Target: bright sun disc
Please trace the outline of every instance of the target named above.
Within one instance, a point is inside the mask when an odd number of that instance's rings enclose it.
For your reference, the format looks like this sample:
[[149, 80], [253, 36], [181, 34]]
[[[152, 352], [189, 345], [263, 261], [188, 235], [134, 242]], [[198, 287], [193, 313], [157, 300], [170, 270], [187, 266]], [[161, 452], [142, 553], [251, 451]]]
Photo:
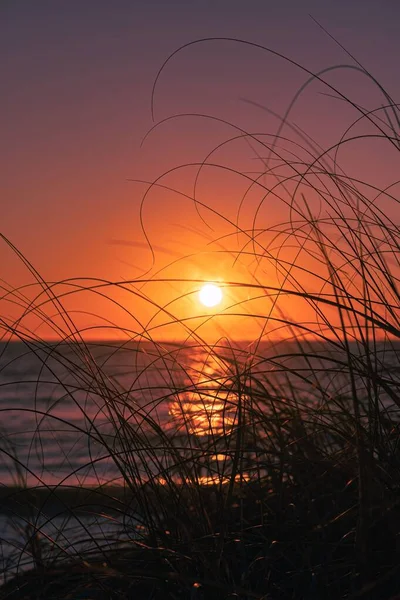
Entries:
[[200, 301], [203, 305], [207, 307], [211, 307], [215, 306], [221, 302], [222, 298], [222, 292], [220, 288], [216, 285], [212, 284], [205, 284], [201, 289], [199, 293], [199, 297]]

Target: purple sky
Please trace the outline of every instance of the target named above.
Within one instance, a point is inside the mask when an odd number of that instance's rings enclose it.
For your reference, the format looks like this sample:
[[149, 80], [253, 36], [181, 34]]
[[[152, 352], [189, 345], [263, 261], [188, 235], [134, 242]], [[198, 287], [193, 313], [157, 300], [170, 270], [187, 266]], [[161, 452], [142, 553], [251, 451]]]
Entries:
[[[256, 42], [289, 56], [313, 71], [336, 64], [351, 63], [351, 59], [310, 19], [310, 13], [378, 78], [396, 100], [399, 96], [400, 2], [385, 0], [301, 0], [272, 1], [232, 0], [166, 2], [124, 0], [2, 0], [0, 7], [0, 72], [2, 92], [0, 96], [1, 231], [22, 251], [48, 280], [84, 276], [128, 279], [135, 276], [150, 259], [138, 218], [142, 187], [126, 181], [130, 178], [153, 179], [172, 166], [201, 159], [227, 132], [221, 127], [189, 120], [169, 123], [155, 132], [141, 149], [139, 143], [151, 126], [150, 98], [153, 81], [164, 59], [180, 45], [202, 37], [234, 37]], [[190, 47], [170, 62], [160, 78], [155, 99], [155, 120], [180, 112], [207, 112], [259, 131], [276, 130], [277, 123], [240, 99], [247, 98], [282, 113], [306, 75], [272, 56], [231, 44], [214, 43]], [[184, 219], [179, 202], [166, 205], [156, 198], [144, 212], [155, 244], [171, 247], [169, 235], [176, 241], [176, 224]], [[326, 124], [325, 141], [336, 140], [337, 115], [326, 101], [317, 109], [303, 101], [293, 115], [317, 137], [323, 120]], [[24, 281], [24, 271], [3, 244], [0, 253], [3, 279], [11, 283]], [[354, 73], [345, 73], [330, 80], [338, 83], [340, 76], [345, 89], [367, 103], [365, 82]], [[229, 200], [220, 189], [220, 209], [230, 211]], [[125, 240], [136, 245], [113, 244], [112, 240]], [[192, 224], [193, 208], [188, 209], [187, 219]], [[182, 243], [187, 245], [189, 233], [182, 234]]]

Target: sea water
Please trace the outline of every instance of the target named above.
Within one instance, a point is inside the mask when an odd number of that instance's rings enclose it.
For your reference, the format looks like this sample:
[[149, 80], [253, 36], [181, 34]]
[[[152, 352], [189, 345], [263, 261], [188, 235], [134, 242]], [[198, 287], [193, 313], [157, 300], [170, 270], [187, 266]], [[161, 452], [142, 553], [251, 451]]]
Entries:
[[[269, 397], [289, 402], [325, 403], [351, 393], [346, 348], [337, 344], [284, 342], [254, 345], [243, 344], [233, 349], [225, 345], [212, 349], [194, 344], [183, 345], [123, 342], [80, 344], [43, 344], [14, 342], [0, 345], [0, 485], [93, 485], [121, 482], [121, 472], [112, 457], [112, 450], [118, 447], [118, 432], [125, 423], [127, 436], [147, 432], [147, 441], [157, 437], [157, 426], [164, 433], [184, 433], [198, 438], [220, 433], [234, 426], [238, 385], [244, 389], [261, 382], [267, 409]], [[396, 343], [380, 343], [374, 351], [372, 368], [391, 385], [398, 386], [400, 370], [400, 345]], [[353, 344], [351, 351], [360, 397], [368, 395], [371, 381], [361, 373], [367, 362], [364, 351]], [[385, 402], [386, 393], [381, 389], [381, 396]]]
[[[300, 406], [309, 403], [317, 407], [352, 395], [356, 386], [358, 397], [369, 401], [373, 379], [367, 373], [372, 370], [392, 388], [400, 385], [400, 344], [391, 342], [377, 343], [370, 356], [367, 348], [354, 342], [348, 347], [335, 341], [322, 343], [281, 341], [255, 344], [244, 343], [233, 348], [226, 343], [212, 348], [194, 343], [180, 345], [148, 342], [42, 343], [27, 341], [0, 344], [0, 485], [29, 487], [44, 486], [91, 486], [123, 483], [122, 471], [143, 481], [160, 476], [157, 471], [171, 466], [164, 440], [176, 440], [193, 448], [204, 440], [223, 438], [234, 430], [238, 415], [238, 401], [244, 402], [251, 389], [263, 397], [263, 410], [268, 411], [269, 403], [280, 402]], [[73, 515], [56, 517], [46, 520], [45, 515], [39, 515], [34, 526], [51, 539], [58, 535], [57, 546], [77, 549], [89, 530], [104, 536], [121, 529], [121, 522], [91, 515], [77, 518]], [[26, 545], [30, 518], [0, 513], [0, 550], [5, 572], [10, 571], [9, 562], [32, 567], [32, 558]], [[147, 460], [149, 455], [140, 445], [145, 438], [147, 446], [163, 447], [156, 461]], [[390, 398], [383, 387], [375, 386], [373, 392], [383, 405], [389, 406]], [[134, 462], [135, 470], [129, 472], [129, 461]], [[352, 365], [353, 382], [349, 372], [349, 361]]]

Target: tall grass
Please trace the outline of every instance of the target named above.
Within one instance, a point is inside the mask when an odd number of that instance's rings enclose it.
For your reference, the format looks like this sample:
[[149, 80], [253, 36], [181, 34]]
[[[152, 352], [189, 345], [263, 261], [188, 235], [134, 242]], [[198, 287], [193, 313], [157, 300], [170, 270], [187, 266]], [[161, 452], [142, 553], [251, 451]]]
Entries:
[[[22, 342], [27, 359], [37, 361], [31, 403], [1, 408], [3, 462], [14, 472], [15, 487], [0, 489], [10, 522], [24, 531], [3, 540], [4, 568], [0, 598], [272, 598], [391, 598], [398, 590], [400, 562], [398, 557], [400, 466], [399, 230], [396, 183], [383, 189], [345, 173], [339, 166], [339, 150], [353, 143], [386, 143], [395, 153], [400, 149], [398, 105], [361, 65], [352, 68], [371, 80], [382, 96], [382, 104], [373, 110], [361, 106], [326, 80], [330, 70], [314, 75], [298, 65], [309, 78], [282, 119], [277, 134], [253, 134], [231, 124], [235, 133], [195, 166], [194, 194], [175, 193], [195, 204], [201, 218], [218, 216], [225, 228], [209, 251], [247, 264], [251, 278], [223, 282], [226, 290], [246, 294], [219, 314], [202, 316], [205, 321], [261, 323], [258, 337], [248, 344], [234, 344], [228, 332], [210, 345], [197, 319], [180, 316], [173, 301], [163, 305], [148, 297], [144, 283], [175, 283], [195, 293], [202, 281], [172, 278], [161, 272], [130, 281], [80, 280], [48, 283], [4, 235], [2, 239], [32, 273], [34, 285], [13, 289], [2, 283], [2, 389], [24, 385], [11, 339]], [[313, 80], [354, 110], [356, 133], [350, 127], [332, 148], [323, 148], [288, 118], [296, 100]], [[103, 319], [104, 338], [115, 332], [120, 340], [99, 344], [87, 342], [89, 333], [75, 326], [73, 313], [64, 308], [71, 297], [89, 293], [130, 316], [131, 329]], [[234, 221], [200, 199], [199, 185], [207, 169], [233, 174], [247, 185]], [[248, 173], [217, 161], [218, 150], [238, 141], [248, 141], [262, 166], [260, 173]], [[50, 433], [58, 441], [64, 476], [50, 486], [45, 469]], [[48, 342], [27, 328], [28, 314], [51, 328], [59, 342]], [[182, 344], [159, 342], [159, 315], [164, 325], [180, 326]], [[269, 225], [263, 217], [263, 206], [272, 201], [286, 208], [282, 223]], [[17, 442], [11, 436], [9, 412], [33, 424]], [[151, 304], [155, 316], [145, 325], [139, 322], [132, 300]], [[170, 189], [166, 174], [150, 183], [143, 199], [143, 207], [157, 190]], [[241, 224], [247, 200], [253, 193], [258, 197], [251, 226]], [[87, 461], [68, 470], [68, 462], [85, 444]], [[39, 387], [53, 386], [47, 406], [40, 401]], [[19, 316], [5, 318], [7, 306]], [[60, 439], [69, 439], [69, 455]], [[74, 419], [61, 411], [66, 404]]]

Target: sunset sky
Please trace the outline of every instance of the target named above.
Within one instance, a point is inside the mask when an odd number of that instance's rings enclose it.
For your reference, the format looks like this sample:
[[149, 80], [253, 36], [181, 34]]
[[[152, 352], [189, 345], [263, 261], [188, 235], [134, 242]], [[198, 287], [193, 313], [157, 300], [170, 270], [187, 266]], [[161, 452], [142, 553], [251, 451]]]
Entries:
[[[399, 97], [400, 3], [393, 0], [301, 0], [284, 0], [279, 3], [266, 0], [162, 1], [108, 0], [1, 0], [0, 5], [0, 104], [1, 232], [26, 256], [45, 280], [51, 282], [74, 278], [94, 278], [123, 281], [147, 277], [186, 254], [197, 254], [160, 273], [159, 277], [246, 282], [248, 263], [233, 265], [234, 257], [226, 253], [207, 254], [206, 243], [232, 231], [224, 220], [204, 208], [198, 215], [192, 201], [170, 191], [153, 189], [143, 205], [143, 223], [155, 253], [155, 265], [140, 223], [140, 206], [146, 187], [133, 179], [152, 181], [174, 166], [202, 161], [215, 146], [237, 133], [224, 124], [202, 118], [185, 117], [163, 123], [140, 145], [152, 125], [151, 94], [155, 77], [164, 60], [177, 48], [196, 39], [215, 37], [239, 38], [260, 44], [291, 58], [313, 72], [334, 65], [355, 63], [311, 18], [310, 14], [365, 66], [398, 101]], [[229, 121], [250, 132], [275, 134], [279, 122], [255, 103], [283, 115], [295, 92], [307, 80], [307, 74], [274, 55], [230, 42], [209, 42], [188, 47], [167, 64], [159, 79], [154, 98], [154, 122], [179, 113], [203, 113]], [[322, 85], [309, 86], [290, 117], [325, 148], [338, 141], [345, 128], [359, 116], [336, 100], [322, 95]], [[210, 169], [199, 183], [199, 200], [233, 221], [247, 185], [231, 174]], [[372, 173], [377, 186], [395, 181], [396, 162], [389, 149], [382, 154], [366, 147], [343, 157], [361, 178]], [[333, 72], [328, 80], [360, 103], [372, 108], [383, 103], [373, 86], [354, 71]], [[32, 276], [3, 241], [0, 248], [1, 279], [11, 286], [32, 283]], [[129, 328], [134, 326], [122, 309], [109, 308], [106, 301], [83, 292], [69, 309], [96, 312]], [[224, 148], [213, 158], [245, 171], [257, 170], [256, 152], [243, 142]], [[162, 305], [178, 294], [191, 294], [194, 285], [146, 285], [142, 292]], [[180, 169], [163, 179], [162, 184], [192, 195], [194, 168]], [[133, 299], [131, 290], [114, 295], [143, 323], [152, 315], [144, 300]], [[259, 218], [277, 222], [286, 218], [276, 202], [263, 208]], [[250, 197], [243, 206], [243, 226], [250, 226], [257, 200]], [[191, 297], [177, 314], [184, 319], [195, 305]], [[77, 313], [79, 327], [91, 326], [94, 318]], [[14, 307], [2, 305], [2, 313], [16, 315]]]

